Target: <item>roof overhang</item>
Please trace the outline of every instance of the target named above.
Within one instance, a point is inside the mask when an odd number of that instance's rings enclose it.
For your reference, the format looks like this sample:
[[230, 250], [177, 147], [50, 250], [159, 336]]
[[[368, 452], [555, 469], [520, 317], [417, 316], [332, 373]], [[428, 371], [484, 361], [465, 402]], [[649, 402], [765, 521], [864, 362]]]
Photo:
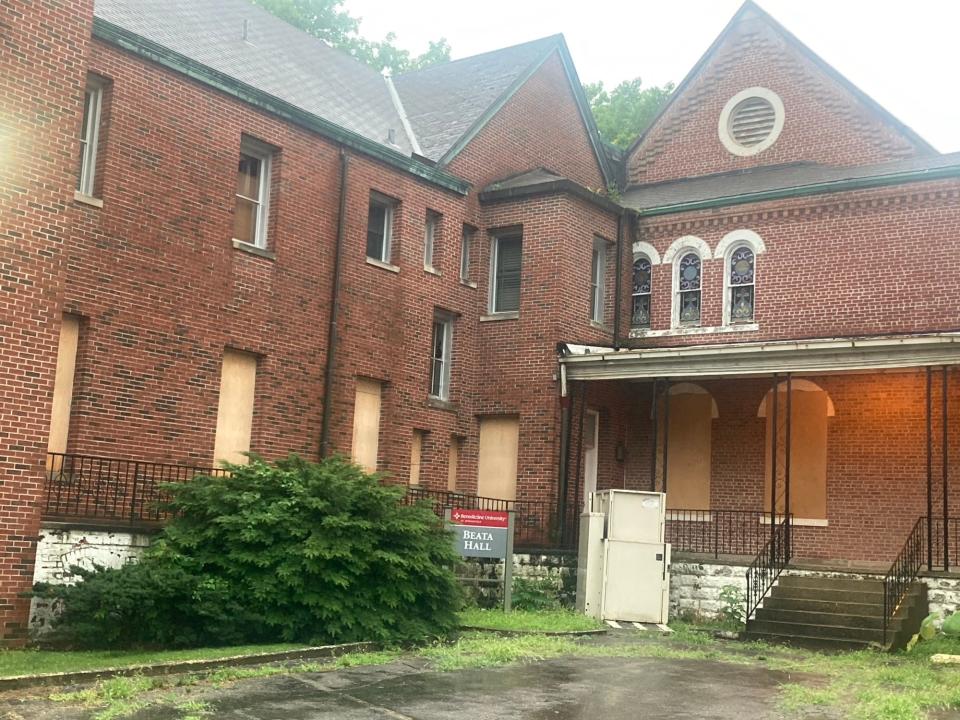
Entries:
[[732, 376], [765, 376], [777, 373], [827, 374], [858, 372], [889, 372], [944, 365], [960, 365], [960, 332], [873, 337], [814, 339], [809, 340], [669, 347], [620, 349], [570, 344], [562, 345], [560, 359], [568, 380], [612, 380], [727, 377]]

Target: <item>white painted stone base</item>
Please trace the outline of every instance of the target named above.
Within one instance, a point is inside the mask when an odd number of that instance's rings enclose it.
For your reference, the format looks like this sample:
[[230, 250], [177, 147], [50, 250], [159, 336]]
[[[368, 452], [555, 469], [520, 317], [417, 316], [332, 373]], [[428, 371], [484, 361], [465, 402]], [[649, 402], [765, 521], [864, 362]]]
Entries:
[[[70, 573], [70, 568], [75, 565], [89, 570], [96, 566], [109, 567], [118, 567], [139, 557], [150, 542], [150, 535], [103, 530], [69, 529], [43, 525], [41, 529], [33, 580], [53, 584], [63, 584], [72, 582], [74, 578]], [[50, 620], [58, 611], [53, 602], [33, 597], [29, 625], [32, 634], [39, 635], [48, 629]]]

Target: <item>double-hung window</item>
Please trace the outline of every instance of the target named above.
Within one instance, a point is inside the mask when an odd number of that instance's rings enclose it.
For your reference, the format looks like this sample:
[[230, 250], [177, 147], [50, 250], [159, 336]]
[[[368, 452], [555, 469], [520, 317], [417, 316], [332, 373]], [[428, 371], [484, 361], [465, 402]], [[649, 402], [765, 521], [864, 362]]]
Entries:
[[447, 314], [438, 312], [434, 317], [433, 323], [431, 357], [431, 375], [430, 396], [437, 399], [447, 401], [449, 397], [451, 370], [453, 331], [453, 317]]
[[269, 211], [271, 152], [265, 146], [245, 138], [241, 144], [238, 166], [233, 239], [263, 249], [267, 248], [267, 230]]
[[395, 202], [384, 196], [373, 193], [370, 198], [368, 217], [366, 254], [368, 258], [387, 264], [391, 264], [394, 207]]
[[492, 313], [518, 312], [520, 307], [521, 272], [522, 250], [522, 237], [518, 234], [497, 236], [493, 239], [492, 246], [491, 296], [490, 309]]
[[605, 279], [607, 242], [601, 238], [595, 238], [592, 252], [590, 296], [590, 319], [596, 323], [604, 323], [604, 314]]
[[470, 283], [470, 256], [472, 248], [475, 229], [468, 225], [464, 225], [462, 231], [461, 246], [460, 269], [460, 280], [465, 283]]
[[435, 270], [434, 258], [436, 242], [440, 227], [441, 215], [429, 209], [426, 214], [424, 233], [424, 268], [431, 271]]
[[80, 166], [76, 190], [82, 195], [93, 196], [95, 188], [95, 181], [98, 141], [103, 91], [102, 85], [92, 82], [88, 82], [84, 95], [84, 106], [80, 137]]

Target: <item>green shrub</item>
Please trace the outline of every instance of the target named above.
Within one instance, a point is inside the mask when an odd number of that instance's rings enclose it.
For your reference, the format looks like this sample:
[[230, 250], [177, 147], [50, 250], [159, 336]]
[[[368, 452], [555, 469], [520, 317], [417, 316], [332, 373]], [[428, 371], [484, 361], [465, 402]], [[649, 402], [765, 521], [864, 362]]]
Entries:
[[335, 458], [316, 464], [292, 457], [272, 465], [254, 457], [247, 466], [231, 466], [230, 477], [201, 477], [169, 488], [177, 517], [167, 525], [139, 562], [121, 568], [78, 571], [83, 581], [73, 586], [44, 586], [37, 591], [62, 601], [63, 611], [54, 627], [55, 638], [83, 647], [190, 646], [264, 642], [347, 642], [351, 641], [408, 642], [446, 634], [457, 627], [458, 590], [451, 568], [456, 559], [449, 535], [428, 507], [402, 505], [402, 487], [384, 485], [344, 459]]
[[730, 584], [722, 587], [718, 597], [721, 605], [718, 611], [719, 618], [726, 624], [739, 626], [745, 624], [745, 607], [746, 601], [744, 592], [739, 586]]
[[512, 606], [518, 610], [534, 611], [539, 610], [558, 610], [562, 608], [559, 589], [556, 582], [548, 578], [527, 578], [517, 577], [513, 579], [512, 600]]

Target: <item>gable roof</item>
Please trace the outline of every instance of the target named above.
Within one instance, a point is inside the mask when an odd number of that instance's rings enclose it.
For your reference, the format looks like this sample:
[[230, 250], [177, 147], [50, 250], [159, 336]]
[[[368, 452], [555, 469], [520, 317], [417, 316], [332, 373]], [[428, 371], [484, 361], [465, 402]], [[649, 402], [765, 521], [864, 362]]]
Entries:
[[680, 97], [741, 20], [752, 16], [759, 17], [829, 76], [837, 82], [877, 115], [887, 124], [895, 129], [923, 153], [932, 155], [937, 154], [936, 149], [908, 126], [893, 115], [823, 59], [752, 0], [746, 0], [741, 6], [714, 41], [680, 83], [646, 129], [631, 145], [624, 155], [628, 158], [642, 144], [676, 100]]
[[[348, 55], [301, 31], [245, 0], [95, 0], [95, 16], [131, 32], [380, 144], [408, 155], [412, 149], [384, 78], [379, 73]], [[392, 129], [395, 140], [392, 146], [387, 139]]]
[[831, 166], [806, 162], [764, 166], [703, 176], [633, 186], [622, 195], [621, 204], [644, 215], [656, 215], [714, 207], [720, 207], [783, 197], [793, 197], [912, 182], [960, 177], [960, 152], [948, 154], [912, 158], [864, 166]]

